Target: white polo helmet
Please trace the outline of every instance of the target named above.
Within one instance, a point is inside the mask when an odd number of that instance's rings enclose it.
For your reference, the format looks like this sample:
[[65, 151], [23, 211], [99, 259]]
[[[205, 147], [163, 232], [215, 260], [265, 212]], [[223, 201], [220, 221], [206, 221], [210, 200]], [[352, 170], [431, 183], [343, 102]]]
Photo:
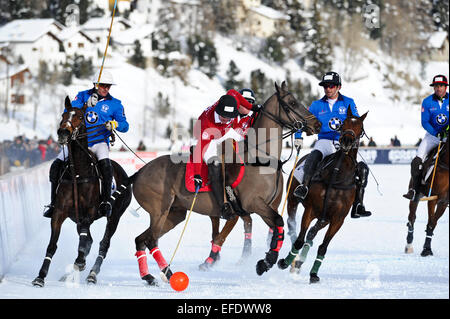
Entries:
[[95, 74], [93, 78], [93, 83], [95, 84], [99, 83], [115, 85], [112, 75], [109, 71], [105, 70], [102, 71], [100, 81], [98, 81], [100, 70], [98, 70]]

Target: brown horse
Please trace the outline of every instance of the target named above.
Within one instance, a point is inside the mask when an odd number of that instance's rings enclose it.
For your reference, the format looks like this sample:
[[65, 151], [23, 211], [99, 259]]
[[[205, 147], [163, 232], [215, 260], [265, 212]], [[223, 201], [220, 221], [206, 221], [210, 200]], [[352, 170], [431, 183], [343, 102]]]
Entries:
[[[317, 133], [320, 129], [320, 122], [306, 109], [300, 106], [295, 98], [287, 89], [284, 81], [280, 87], [275, 83], [276, 92], [265, 102], [259, 116], [255, 121], [253, 128], [256, 133], [254, 141], [249, 135], [248, 153], [256, 153], [267, 160], [259, 162], [269, 163], [271, 167], [263, 167], [256, 165], [247, 165], [245, 175], [240, 183], [234, 190], [236, 195], [240, 200], [241, 206], [246, 212], [258, 214], [268, 226], [274, 229], [271, 247], [265, 258], [259, 261], [256, 266], [257, 274], [261, 275], [272, 267], [278, 258], [278, 253], [283, 241], [283, 220], [277, 211], [283, 191], [283, 177], [278, 167], [281, 154], [283, 127], [295, 132], [298, 128], [298, 124], [302, 124], [309, 133]], [[166, 262], [157, 246], [159, 238], [185, 219], [186, 211], [190, 209], [195, 194], [187, 191], [184, 185], [185, 163], [174, 163], [172, 158], [168, 155], [159, 157], [147, 164], [128, 180], [133, 184], [133, 193], [138, 203], [149, 213], [151, 218], [150, 227], [135, 239], [139, 267], [141, 278], [151, 285], [156, 283], [154, 278], [148, 271], [145, 248], [148, 248], [164, 275], [163, 280], [171, 279], [170, 265]], [[212, 217], [220, 218], [220, 208], [209, 192], [200, 192], [197, 196], [193, 210], [198, 213]], [[233, 178], [240, 164], [226, 164], [227, 180]], [[265, 145], [256, 151], [255, 145]]]
[[[434, 230], [440, 217], [442, 216], [449, 204], [449, 142], [447, 137], [441, 144], [440, 150], [433, 183], [431, 195], [432, 199], [428, 201], [428, 220], [426, 230], [426, 237], [421, 256], [428, 256], [433, 255], [431, 248], [431, 242]], [[424, 194], [428, 194], [433, 176], [432, 170], [435, 164], [435, 159], [437, 155], [438, 146], [430, 152], [430, 154], [423, 166], [422, 179], [423, 182], [421, 186], [420, 192]], [[407, 227], [408, 229], [407, 240], [407, 244], [405, 248], [405, 253], [413, 253], [413, 245], [412, 247], [414, 229], [414, 225], [416, 217], [416, 212], [419, 202], [410, 201]], [[412, 185], [412, 179], [409, 184]]]
[[[320, 266], [325, 256], [329, 243], [342, 225], [355, 199], [356, 191], [355, 175], [357, 163], [356, 159], [360, 137], [364, 134], [363, 122], [367, 115], [366, 113], [360, 117], [353, 116], [350, 106], [347, 110], [347, 116], [341, 128], [342, 132], [340, 139], [340, 150], [328, 156], [320, 163], [316, 173], [312, 180], [309, 192], [303, 203], [305, 210], [303, 214], [300, 233], [295, 241], [289, 254], [285, 259], [280, 259], [278, 265], [280, 269], [286, 269], [294, 260], [301, 249], [298, 266], [299, 268], [305, 261], [309, 250], [318, 231], [328, 225], [329, 225], [322, 244], [318, 248], [317, 257], [310, 273], [310, 283], [314, 283], [320, 280], [317, 274]], [[316, 224], [306, 233], [313, 219], [317, 219]], [[296, 185], [291, 185], [293, 190]]]
[[[94, 154], [88, 150], [87, 136], [84, 116], [86, 105], [81, 109], [72, 107], [70, 100], [67, 96], [65, 102], [65, 110], [58, 131], [58, 143], [68, 145], [68, 160], [64, 170], [60, 176], [56, 197], [54, 212], [51, 218], [51, 235], [45, 258], [37, 278], [33, 280], [32, 285], [40, 287], [44, 287], [44, 280], [47, 275], [52, 258], [56, 251], [61, 227], [67, 217], [76, 223], [79, 236], [78, 256], [74, 262], [74, 271], [83, 271], [86, 264], [86, 258], [90, 251], [93, 240], [90, 233], [90, 225], [101, 216], [98, 212], [98, 208], [100, 201], [99, 176], [96, 171], [96, 159]], [[100, 272], [100, 268], [110, 246], [110, 241], [116, 230], [119, 220], [131, 201], [131, 190], [127, 190], [123, 183], [128, 180], [128, 176], [119, 164], [111, 160], [113, 168], [116, 185], [120, 185], [112, 196], [114, 200], [112, 213], [107, 222], [105, 232], [99, 248], [99, 254], [93, 267], [87, 279], [88, 283], [96, 283], [96, 275]]]

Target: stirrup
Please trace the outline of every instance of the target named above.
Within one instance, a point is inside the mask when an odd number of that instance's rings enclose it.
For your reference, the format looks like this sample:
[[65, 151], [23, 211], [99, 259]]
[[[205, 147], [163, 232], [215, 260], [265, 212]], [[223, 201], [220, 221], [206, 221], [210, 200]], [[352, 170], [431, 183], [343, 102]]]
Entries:
[[306, 197], [308, 193], [308, 186], [301, 184], [294, 190], [294, 192], [293, 193], [295, 197], [299, 198], [300, 200], [304, 200]]
[[420, 197], [418, 192], [415, 189], [411, 188], [411, 190], [410, 188], [406, 194], [403, 194], [403, 197], [410, 200], [410, 201], [417, 202], [418, 202]]

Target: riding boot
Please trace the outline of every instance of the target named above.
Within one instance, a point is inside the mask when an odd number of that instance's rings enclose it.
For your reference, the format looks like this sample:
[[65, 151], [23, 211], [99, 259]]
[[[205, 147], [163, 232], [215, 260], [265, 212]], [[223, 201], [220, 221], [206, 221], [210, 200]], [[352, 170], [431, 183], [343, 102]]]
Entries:
[[294, 196], [298, 197], [301, 203], [305, 199], [308, 193], [309, 189], [310, 182], [315, 172], [317, 165], [321, 161], [323, 156], [321, 152], [317, 150], [313, 150], [309, 155], [306, 160], [304, 167], [304, 172], [303, 181], [294, 191]]
[[61, 159], [55, 159], [50, 168], [49, 175], [49, 179], [51, 183], [51, 203], [45, 207], [49, 207], [48, 208], [43, 214], [44, 217], [51, 218], [54, 210], [54, 206], [56, 197], [56, 192], [58, 185], [58, 181], [60, 173], [60, 171], [63, 165], [64, 161], [60, 160]]
[[110, 217], [112, 212], [111, 197], [111, 190], [113, 171], [110, 159], [106, 158], [99, 161], [98, 164], [99, 169], [102, 176], [101, 193], [101, 202], [99, 206], [99, 213], [103, 216]]
[[351, 218], [367, 217], [371, 216], [371, 212], [366, 210], [364, 205], [363, 204], [363, 200], [365, 189], [362, 187], [357, 190], [357, 194], [351, 210]]
[[213, 195], [217, 203], [221, 209], [221, 217], [227, 220], [231, 218], [233, 214], [233, 211], [230, 202], [224, 202], [224, 190], [222, 174], [221, 169], [221, 164], [218, 160], [214, 160], [208, 164], [208, 176], [211, 183], [211, 187]]
[[412, 161], [411, 164], [411, 168], [412, 186], [408, 191], [407, 193], [402, 196], [414, 202], [418, 202], [420, 198], [420, 189], [419, 191], [422, 170], [422, 166], [423, 167], [421, 158], [416, 156]]

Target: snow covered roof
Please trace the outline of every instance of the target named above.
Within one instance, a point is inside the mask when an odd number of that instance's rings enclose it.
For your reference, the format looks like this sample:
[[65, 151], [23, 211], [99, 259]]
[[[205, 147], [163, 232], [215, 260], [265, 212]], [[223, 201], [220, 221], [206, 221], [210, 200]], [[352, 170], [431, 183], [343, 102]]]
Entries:
[[[94, 17], [96, 18], [92, 18], [87, 21], [81, 26], [82, 30], [102, 30], [106, 29], [108, 30], [111, 24], [111, 18], [109, 17]], [[128, 27], [129, 27], [133, 26], [131, 22], [121, 17], [115, 17], [113, 23], [122, 23]]]
[[27, 66], [26, 65], [22, 65], [14, 64], [9, 66], [8, 71], [7, 73], [6, 68], [4, 62], [3, 64], [0, 68], [0, 80], [3, 80], [9, 77], [9, 78], [23, 71], [25, 71], [30, 72]]
[[[61, 30], [65, 27], [54, 19], [18, 19], [10, 22], [0, 28], [0, 42], [33, 42], [35, 41], [45, 34], [52, 31], [52, 25], [56, 27]], [[51, 34], [55, 36], [54, 32]]]
[[179, 4], [184, 5], [182, 4], [189, 5], [193, 5], [191, 6], [199, 5], [200, 5], [200, 4], [199, 0], [171, 0], [170, 2], [175, 4]]
[[281, 12], [266, 6], [262, 5], [259, 6], [250, 8], [253, 12], [257, 13], [271, 19], [276, 20], [289, 20], [290, 18], [289, 16], [282, 13]]
[[117, 44], [125, 45], [129, 45], [133, 44], [136, 40], [140, 40], [148, 36], [153, 32], [154, 28], [154, 26], [150, 24], [147, 24], [136, 27], [133, 27], [123, 31], [114, 36], [114, 42]]
[[79, 33], [86, 38], [87, 38], [88, 41], [93, 42], [93, 39], [84, 32], [82, 31], [80, 27], [75, 26], [69, 27], [63, 30], [57, 35], [60, 40], [65, 41], [69, 39], [75, 35], [75, 34]]
[[441, 48], [447, 36], [447, 32], [445, 31], [438, 31], [440, 32], [436, 32], [431, 35], [428, 41], [429, 46], [436, 49]]

